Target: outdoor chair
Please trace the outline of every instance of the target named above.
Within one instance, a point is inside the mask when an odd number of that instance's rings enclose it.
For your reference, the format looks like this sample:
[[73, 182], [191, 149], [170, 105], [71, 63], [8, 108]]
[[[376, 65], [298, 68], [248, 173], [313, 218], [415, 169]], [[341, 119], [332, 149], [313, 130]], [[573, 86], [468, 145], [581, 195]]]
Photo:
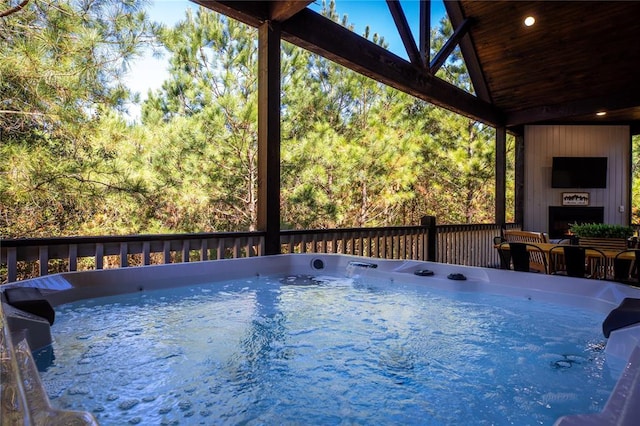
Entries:
[[508, 250], [500, 250], [499, 245], [506, 241], [502, 236], [494, 236], [493, 241], [494, 247], [497, 247], [499, 258], [500, 263], [499, 266], [500, 269], [509, 269], [510, 257]]
[[516, 242], [539, 243], [548, 243], [549, 241], [548, 237], [546, 233], [533, 231], [511, 230], [504, 230], [502, 234], [504, 241], [509, 242]]
[[548, 267], [546, 255], [542, 249], [535, 244], [522, 242], [503, 242], [498, 247], [498, 252], [501, 258], [501, 263], [504, 269], [512, 269], [516, 271], [529, 272], [548, 273]]
[[[640, 249], [629, 249], [617, 253], [613, 261], [613, 265], [614, 281], [637, 286], [640, 286], [640, 275], [638, 269], [638, 261], [640, 258]], [[631, 258], [628, 254], [632, 254]]]
[[606, 277], [606, 272], [607, 258], [604, 252], [596, 248], [591, 247], [564, 245], [553, 246], [549, 251], [549, 265], [551, 274], [564, 275], [572, 277], [589, 278], [597, 278], [602, 279]]

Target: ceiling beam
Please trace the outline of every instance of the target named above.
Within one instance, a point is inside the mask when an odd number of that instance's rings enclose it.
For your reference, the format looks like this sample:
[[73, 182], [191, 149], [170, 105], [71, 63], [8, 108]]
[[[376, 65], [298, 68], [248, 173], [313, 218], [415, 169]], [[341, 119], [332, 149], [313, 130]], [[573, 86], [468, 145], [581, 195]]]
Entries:
[[[461, 39], [459, 44], [462, 55], [476, 94], [478, 98], [492, 104], [491, 94], [474, 47], [473, 41], [468, 33], [466, 36]], [[448, 16], [453, 28], [459, 28], [466, 18], [463, 13], [460, 4], [459, 0], [449, 0], [443, 2]]]
[[206, 8], [220, 13], [231, 18], [257, 28], [264, 22], [270, 18], [269, 2], [261, 1], [244, 1], [240, 2], [228, 1], [200, 0], [189, 0]]
[[269, 2], [270, 6], [269, 9], [270, 15], [270, 19], [276, 21], [282, 22], [288, 19], [300, 11], [306, 8], [308, 4], [312, 3], [313, 0], [281, 0]]
[[435, 74], [443, 64], [461, 40], [467, 33], [472, 22], [471, 18], [466, 18], [455, 30], [451, 37], [446, 42], [434, 58], [429, 66], [431, 74]]
[[636, 107], [640, 96], [640, 89], [630, 89], [624, 92], [615, 94], [608, 94], [604, 96], [596, 98], [578, 100], [557, 105], [547, 105], [514, 112], [507, 115], [506, 120], [506, 125], [510, 127], [525, 124], [555, 120], [567, 119], [573, 117], [594, 114], [599, 111], [607, 111], [612, 112], [616, 110]]
[[296, 0], [248, 1], [226, 1], [204, 0], [189, 0], [204, 7], [220, 13], [251, 26], [258, 27], [267, 20], [282, 22], [288, 19], [307, 7], [314, 0]]
[[400, 4], [399, 0], [387, 0], [387, 4], [407, 53], [409, 58], [412, 63], [418, 66], [424, 67], [425, 63], [422, 58], [420, 51], [417, 46], [413, 37], [405, 15]]
[[284, 39], [292, 43], [329, 59], [352, 70], [392, 87], [449, 110], [493, 126], [501, 125], [503, 121], [502, 114], [490, 104], [465, 91], [438, 78], [431, 76], [426, 69], [417, 67], [385, 49], [330, 20], [308, 9], [305, 9], [284, 23], [282, 29]]
[[[394, 88], [443, 108], [495, 127], [504, 125], [504, 118], [501, 112], [489, 103], [445, 81], [430, 75], [427, 70], [411, 63], [357, 34], [309, 9], [305, 8], [282, 23], [282, 39], [333, 61], [354, 71]], [[195, 0], [197, 3], [253, 26], [257, 26], [268, 19], [268, 11], [265, 7], [269, 2], [224, 0], [220, 1], [204, 0]]]
[[419, 19], [419, 47], [422, 57], [423, 64], [430, 64], [431, 27], [431, 0], [420, 0]]

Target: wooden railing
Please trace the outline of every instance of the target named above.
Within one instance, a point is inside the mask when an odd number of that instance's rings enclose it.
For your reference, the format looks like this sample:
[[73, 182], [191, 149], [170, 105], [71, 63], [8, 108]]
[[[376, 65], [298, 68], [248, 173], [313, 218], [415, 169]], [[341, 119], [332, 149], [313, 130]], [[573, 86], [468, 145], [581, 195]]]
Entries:
[[0, 240], [0, 271], [4, 276], [0, 277], [1, 282], [11, 282], [21, 279], [46, 275], [52, 272], [57, 272], [120, 267], [205, 260], [258, 256], [263, 253], [264, 241], [264, 232], [233, 232], [225, 233], [173, 234], [89, 237], [73, 237]]
[[493, 267], [499, 267], [500, 259], [494, 245], [493, 237], [500, 236], [502, 228], [511, 229], [521, 229], [520, 225], [514, 224], [507, 224], [503, 226], [495, 224], [463, 224], [459, 225], [441, 225], [437, 227], [437, 253], [436, 262], [470, 266]]
[[[10, 239], [0, 240], [0, 284], [58, 272], [94, 269], [105, 269], [132, 266], [258, 256], [263, 255], [265, 232], [231, 232], [226, 233], [171, 234], [94, 237], [72, 237], [36, 239]], [[389, 259], [431, 260], [440, 262], [474, 266], [496, 266], [500, 261], [493, 246], [493, 237], [500, 235], [501, 227], [495, 224], [469, 225], [436, 225], [434, 219], [425, 221], [419, 226], [317, 230], [281, 230], [281, 253], [335, 253]], [[508, 228], [519, 228], [511, 223]]]
[[335, 229], [325, 230], [294, 230], [282, 231], [281, 238], [281, 253], [337, 253], [377, 258], [394, 259], [430, 260], [429, 247], [429, 228], [425, 226], [405, 226], [403, 227], [369, 228]]

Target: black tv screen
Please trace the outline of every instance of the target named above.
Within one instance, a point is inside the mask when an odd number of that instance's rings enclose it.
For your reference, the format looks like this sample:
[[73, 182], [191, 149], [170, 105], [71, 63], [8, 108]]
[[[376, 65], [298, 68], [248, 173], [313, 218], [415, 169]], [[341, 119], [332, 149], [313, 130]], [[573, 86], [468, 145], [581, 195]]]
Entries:
[[607, 178], [607, 157], [553, 157], [552, 172], [552, 188], [606, 188]]

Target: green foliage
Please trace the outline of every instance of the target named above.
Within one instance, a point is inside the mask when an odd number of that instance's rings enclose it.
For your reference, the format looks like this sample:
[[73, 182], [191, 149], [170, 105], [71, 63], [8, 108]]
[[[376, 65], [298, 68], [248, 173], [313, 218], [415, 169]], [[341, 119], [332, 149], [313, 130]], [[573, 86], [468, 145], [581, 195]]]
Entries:
[[107, 194], [136, 192], [138, 184], [129, 182], [122, 170], [114, 166], [114, 154], [95, 143], [97, 134], [107, 123], [101, 118], [112, 110], [119, 110], [129, 97], [121, 79], [128, 60], [136, 56], [143, 46], [142, 40], [152, 28], [143, 10], [144, 2], [124, 2], [112, 0], [84, 1], [40, 1], [29, 2], [24, 9], [3, 19], [0, 28], [0, 97], [2, 104], [0, 115], [0, 172], [3, 176], [0, 192], [0, 235], [9, 237], [65, 235], [78, 233]]
[[172, 212], [169, 216], [159, 219], [172, 229], [232, 231], [254, 229], [257, 217], [257, 31], [252, 28], [201, 8], [194, 14], [189, 10], [185, 19], [171, 29], [164, 28], [159, 39], [171, 55], [169, 80], [165, 81], [161, 90], [152, 93], [143, 106], [143, 124], [152, 129], [154, 141], [152, 163], [157, 176], [158, 196], [161, 200], [158, 212]]
[[[4, 237], [253, 230], [257, 221], [257, 30], [202, 8], [188, 13], [172, 29], [150, 23], [141, 1], [31, 1], [28, 8], [5, 19], [0, 34], [0, 91], [3, 107], [0, 116], [0, 233]], [[494, 130], [407, 95], [282, 41], [281, 156], [281, 216], [283, 228], [319, 228], [416, 224], [424, 214], [437, 215], [439, 223], [493, 222]], [[136, 99], [121, 82], [128, 63], [149, 43], [166, 52], [170, 62], [170, 77], [143, 102], [140, 123], [128, 123], [122, 116], [126, 104]], [[461, 87], [472, 87], [458, 51], [441, 68], [438, 75]], [[349, 27], [348, 17], [338, 15], [334, 2], [324, 3], [324, 14]], [[440, 32], [434, 34], [434, 49], [438, 49], [452, 32], [445, 20]], [[383, 46], [385, 41], [366, 29], [364, 36]]]
[[628, 238], [634, 235], [634, 228], [627, 226], [595, 223], [579, 224], [574, 223], [570, 225], [570, 232], [579, 237], [608, 238]]

